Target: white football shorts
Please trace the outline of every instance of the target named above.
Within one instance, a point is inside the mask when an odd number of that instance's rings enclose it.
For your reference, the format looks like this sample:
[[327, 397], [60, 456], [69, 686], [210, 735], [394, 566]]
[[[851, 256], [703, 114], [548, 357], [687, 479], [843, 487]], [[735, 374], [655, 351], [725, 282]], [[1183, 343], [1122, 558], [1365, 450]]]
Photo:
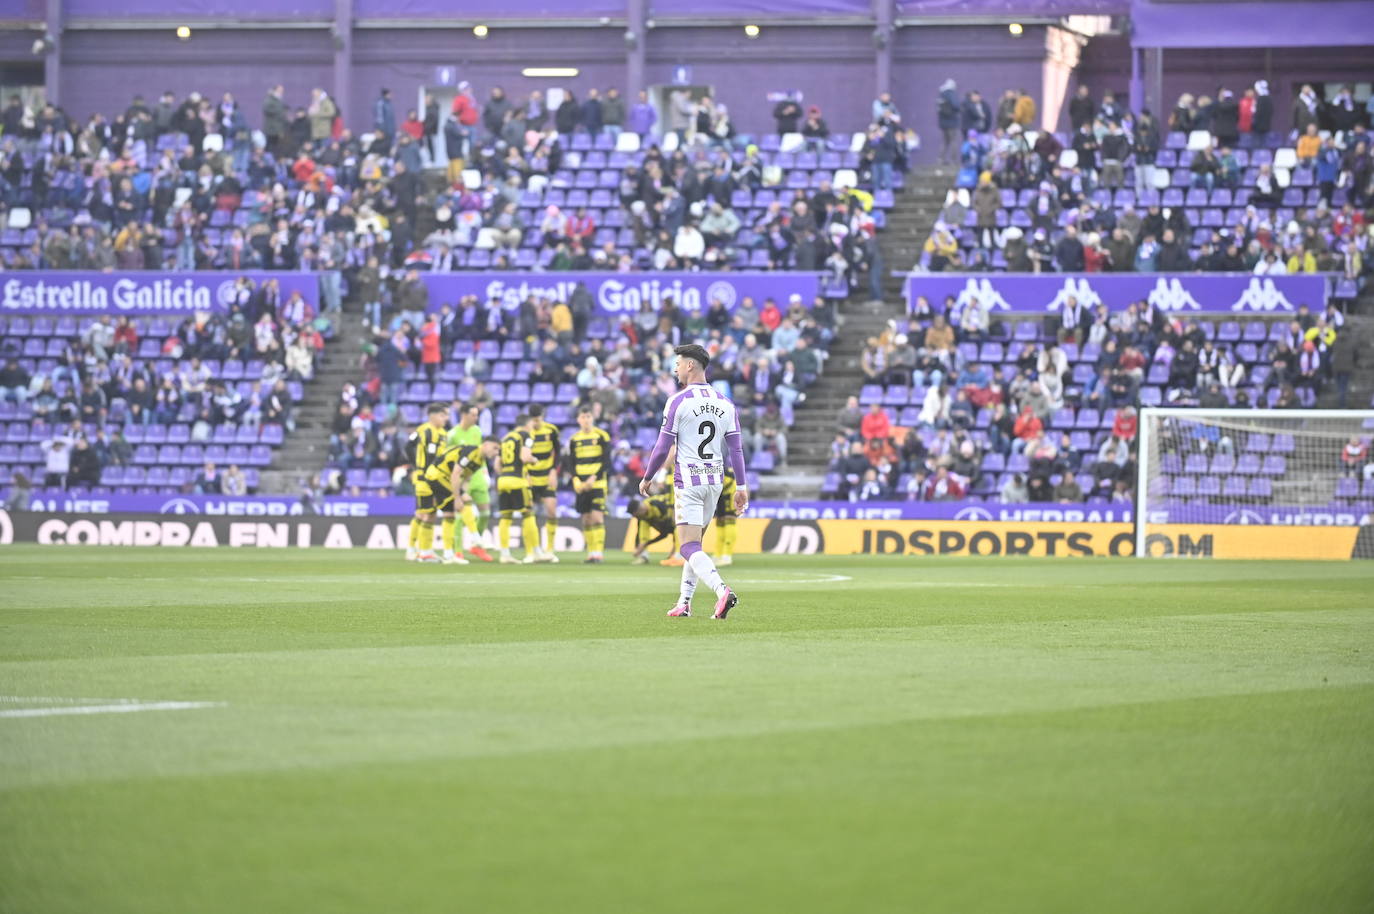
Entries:
[[721, 485], [697, 485], [675, 489], [675, 518], [677, 525], [687, 524], [705, 527], [713, 516], [722, 490]]

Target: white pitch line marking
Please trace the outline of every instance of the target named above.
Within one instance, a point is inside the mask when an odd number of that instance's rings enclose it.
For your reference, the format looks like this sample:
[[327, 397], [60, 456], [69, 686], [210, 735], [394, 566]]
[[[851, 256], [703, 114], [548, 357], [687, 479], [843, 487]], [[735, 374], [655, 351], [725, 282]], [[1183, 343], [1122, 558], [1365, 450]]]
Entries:
[[853, 580], [850, 576], [835, 574], [816, 574], [806, 576], [786, 578], [738, 578], [739, 582], [750, 584], [799, 584], [804, 585], [834, 583], [839, 583]]
[[48, 702], [51, 706], [45, 707], [0, 710], [0, 718], [22, 718], [119, 713], [200, 709], [225, 706], [223, 702], [177, 701], [141, 701], [133, 699], [116, 699], [114, 703], [79, 705], [58, 705], [64, 699], [17, 699], [6, 697], [6, 701], [17, 702]]

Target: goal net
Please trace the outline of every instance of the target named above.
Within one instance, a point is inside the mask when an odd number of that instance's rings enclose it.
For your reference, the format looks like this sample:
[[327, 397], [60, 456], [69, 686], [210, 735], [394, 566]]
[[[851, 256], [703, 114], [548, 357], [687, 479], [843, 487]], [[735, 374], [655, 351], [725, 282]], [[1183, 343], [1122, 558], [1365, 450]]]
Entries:
[[1203, 556], [1219, 558], [1297, 558], [1320, 559], [1374, 558], [1374, 465], [1370, 447], [1374, 431], [1374, 411], [1145, 408], [1141, 413], [1135, 519], [1137, 556]]

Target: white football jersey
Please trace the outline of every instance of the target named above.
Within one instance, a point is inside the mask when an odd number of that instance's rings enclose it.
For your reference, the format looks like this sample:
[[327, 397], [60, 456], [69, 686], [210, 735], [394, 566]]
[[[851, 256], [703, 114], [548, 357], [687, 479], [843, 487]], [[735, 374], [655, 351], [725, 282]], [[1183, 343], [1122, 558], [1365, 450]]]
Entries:
[[665, 407], [662, 430], [676, 439], [675, 487], [680, 488], [703, 485], [723, 485], [728, 458], [724, 439], [727, 433], [740, 433], [737, 410], [731, 400], [707, 384], [694, 384], [687, 387], [670, 398]]

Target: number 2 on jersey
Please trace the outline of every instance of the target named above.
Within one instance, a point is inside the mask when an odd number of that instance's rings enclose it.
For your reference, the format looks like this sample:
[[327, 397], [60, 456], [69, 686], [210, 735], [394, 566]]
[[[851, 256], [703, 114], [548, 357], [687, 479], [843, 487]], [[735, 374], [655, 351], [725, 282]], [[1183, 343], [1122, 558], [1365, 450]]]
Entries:
[[711, 443], [717, 433], [717, 428], [715, 424], [709, 421], [702, 421], [698, 429], [698, 434], [706, 436], [699, 442], [698, 451], [700, 458], [706, 460], [714, 459], [714, 454], [707, 450], [707, 446]]

